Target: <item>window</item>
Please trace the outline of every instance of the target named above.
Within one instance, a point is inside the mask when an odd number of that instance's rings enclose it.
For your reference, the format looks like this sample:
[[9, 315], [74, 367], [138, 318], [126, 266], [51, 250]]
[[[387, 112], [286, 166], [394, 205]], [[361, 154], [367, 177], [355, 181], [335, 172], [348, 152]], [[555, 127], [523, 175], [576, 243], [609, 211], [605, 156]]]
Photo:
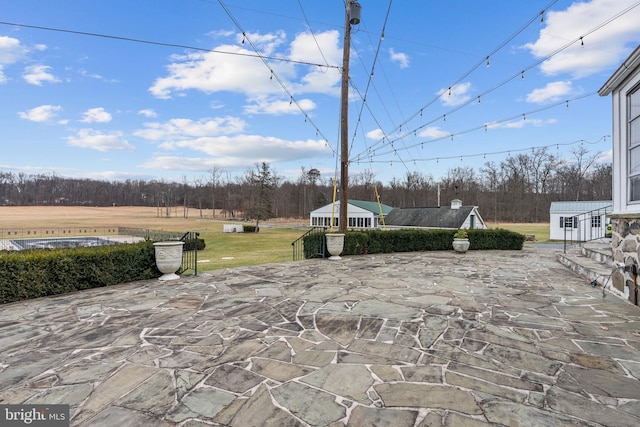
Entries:
[[640, 201], [640, 86], [636, 86], [627, 96], [628, 102], [628, 116], [629, 166], [628, 170], [629, 182], [629, 201]]
[[591, 219], [591, 227], [594, 228], [600, 228], [601, 226], [601, 217], [599, 216], [592, 216]]
[[577, 228], [578, 222], [578, 218], [576, 217], [560, 217], [560, 228], [566, 227], [567, 228]]

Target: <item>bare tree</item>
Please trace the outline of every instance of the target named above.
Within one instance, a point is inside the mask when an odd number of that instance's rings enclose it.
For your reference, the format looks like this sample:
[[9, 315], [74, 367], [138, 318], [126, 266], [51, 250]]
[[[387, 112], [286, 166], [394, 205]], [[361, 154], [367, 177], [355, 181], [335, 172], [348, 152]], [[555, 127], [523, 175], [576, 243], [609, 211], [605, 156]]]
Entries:
[[559, 171], [569, 194], [573, 195], [578, 202], [581, 198], [581, 193], [586, 180], [586, 177], [589, 171], [601, 155], [600, 152], [589, 155], [588, 151], [585, 147], [581, 146], [571, 151], [574, 157], [572, 161], [566, 163]]

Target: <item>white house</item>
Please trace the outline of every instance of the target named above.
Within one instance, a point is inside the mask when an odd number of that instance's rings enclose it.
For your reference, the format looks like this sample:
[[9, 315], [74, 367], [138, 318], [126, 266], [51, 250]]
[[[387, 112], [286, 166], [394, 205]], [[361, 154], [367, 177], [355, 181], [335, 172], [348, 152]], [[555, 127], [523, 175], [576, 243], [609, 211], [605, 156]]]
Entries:
[[[348, 207], [347, 211], [348, 219], [348, 228], [378, 228], [382, 227], [382, 220], [393, 208], [390, 206], [374, 202], [354, 200], [348, 200]], [[310, 225], [314, 227], [330, 227], [333, 219], [333, 227], [339, 227], [340, 207], [340, 202], [338, 201], [334, 204], [329, 204], [315, 210], [310, 213]]]
[[463, 206], [462, 201], [458, 199], [453, 199], [450, 206], [436, 207], [395, 208], [386, 216], [385, 221], [388, 228], [426, 228], [449, 229], [486, 229], [487, 227], [478, 210], [478, 206]]
[[559, 201], [551, 203], [550, 210], [550, 240], [557, 240], [580, 241], [586, 241], [606, 236], [606, 228], [609, 221], [608, 215], [612, 212], [612, 201]]
[[[614, 262], [621, 262], [627, 265], [638, 265], [640, 242], [639, 236], [640, 232], [640, 47], [639, 45], [598, 91], [601, 96], [612, 95], [613, 128], [612, 139], [613, 156], [612, 163], [612, 172], [613, 184], [612, 188], [613, 212], [609, 215], [612, 220], [612, 253]], [[611, 279], [614, 287], [628, 297], [633, 303], [638, 304], [638, 296], [635, 273], [616, 268]]]

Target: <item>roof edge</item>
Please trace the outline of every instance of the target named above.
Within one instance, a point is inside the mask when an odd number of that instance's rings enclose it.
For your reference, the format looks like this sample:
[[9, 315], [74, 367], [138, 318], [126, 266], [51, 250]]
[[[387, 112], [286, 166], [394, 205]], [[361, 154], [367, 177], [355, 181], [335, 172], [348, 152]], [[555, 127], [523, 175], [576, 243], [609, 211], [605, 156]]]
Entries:
[[640, 65], [640, 45], [638, 45], [625, 61], [620, 66], [598, 91], [599, 96], [607, 96], [612, 93], [615, 88], [621, 85], [622, 82], [630, 75], [632, 71]]

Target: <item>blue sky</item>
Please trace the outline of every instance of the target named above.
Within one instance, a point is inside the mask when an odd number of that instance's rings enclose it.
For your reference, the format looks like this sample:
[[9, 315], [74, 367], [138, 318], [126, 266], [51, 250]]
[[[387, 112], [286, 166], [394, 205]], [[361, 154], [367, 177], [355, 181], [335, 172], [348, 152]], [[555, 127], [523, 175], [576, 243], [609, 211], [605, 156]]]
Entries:
[[[285, 179], [297, 180], [302, 168], [317, 168], [325, 178], [333, 177], [339, 165], [340, 89], [345, 1], [341, 0], [225, 0], [109, 0], [0, 0], [0, 171], [110, 180], [133, 179], [179, 181], [208, 177], [214, 167], [230, 180], [265, 160]], [[473, 167], [477, 172], [486, 161], [500, 162], [508, 156], [541, 146], [566, 159], [581, 142], [591, 153], [602, 152], [603, 162], [611, 152], [611, 99], [597, 96], [597, 91], [640, 41], [640, 2], [627, 0], [556, 1], [548, 0], [362, 1], [361, 23], [352, 27], [349, 108], [350, 176], [370, 170], [383, 184], [414, 171], [440, 179], [451, 167]]]

